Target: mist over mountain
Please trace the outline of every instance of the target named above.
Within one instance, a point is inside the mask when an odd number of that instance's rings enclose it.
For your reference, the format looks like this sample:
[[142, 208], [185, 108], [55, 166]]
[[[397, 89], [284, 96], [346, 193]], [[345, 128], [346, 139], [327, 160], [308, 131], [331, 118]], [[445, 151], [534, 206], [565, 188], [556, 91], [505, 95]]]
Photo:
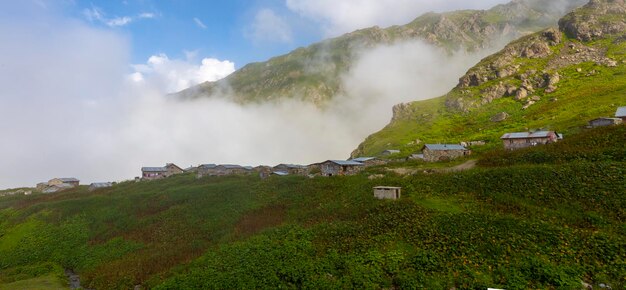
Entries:
[[[2, 142], [2, 160], [13, 166], [2, 168], [0, 184], [7, 187], [29, 185], [57, 176], [77, 176], [85, 181], [122, 180], [136, 176], [140, 167], [174, 162], [184, 166], [201, 163], [238, 163], [246, 165], [289, 163], [310, 163], [328, 159], [344, 159], [365, 137], [384, 126], [392, 116], [391, 107], [398, 103], [435, 97], [446, 93], [466, 70], [482, 58], [504, 46], [508, 40], [555, 23], [561, 15], [582, 1], [535, 1], [525, 0], [497, 6], [487, 11], [464, 11], [444, 13], [428, 13], [405, 25], [386, 28], [367, 28], [309, 46], [262, 63], [249, 64], [226, 78], [219, 79], [232, 72], [233, 63], [209, 58], [196, 68], [158, 54], [143, 65], [134, 65], [135, 73], [125, 76], [129, 61], [129, 39], [123, 35], [54, 16], [19, 18], [19, 29], [0, 28], [3, 43], [0, 70], [3, 74], [0, 93], [11, 98], [3, 100], [0, 111], [7, 120], [2, 130], [4, 138], [15, 142]], [[202, 78], [214, 81], [168, 96], [164, 94], [192, 83]]]

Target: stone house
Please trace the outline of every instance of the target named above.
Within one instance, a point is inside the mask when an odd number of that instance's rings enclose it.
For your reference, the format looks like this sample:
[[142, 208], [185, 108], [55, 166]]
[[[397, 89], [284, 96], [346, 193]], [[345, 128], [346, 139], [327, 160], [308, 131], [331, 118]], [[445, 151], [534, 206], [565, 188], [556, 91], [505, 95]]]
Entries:
[[373, 188], [374, 192], [374, 197], [378, 199], [390, 199], [395, 200], [400, 199], [401, 195], [401, 187], [395, 187], [379, 186]]
[[142, 174], [142, 179], [149, 180], [164, 178], [166, 177], [167, 170], [163, 167], [143, 167], [141, 168]]
[[268, 166], [265, 166], [261, 165], [253, 168], [253, 171], [259, 174], [259, 176], [261, 179], [265, 179], [272, 175], [272, 171], [273, 171], [272, 167]]
[[79, 186], [79, 180], [75, 178], [55, 178], [48, 181], [48, 186], [53, 186], [64, 185], [62, 184], [68, 185], [71, 187], [75, 187]]
[[615, 117], [618, 118], [622, 119], [623, 122], [626, 122], [626, 106], [622, 107], [620, 107], [616, 110]]
[[618, 125], [623, 123], [623, 120], [620, 118], [606, 118], [602, 117], [604, 118], [597, 118], [588, 122], [589, 126], [589, 127], [594, 128], [607, 126]]
[[504, 134], [501, 138], [504, 144], [504, 148], [511, 150], [525, 148], [534, 146], [547, 144], [557, 142], [560, 138], [561, 140], [563, 136], [554, 131], [537, 131], [535, 132], [524, 132], [508, 133]]
[[166, 176], [172, 176], [170, 175], [180, 174], [185, 172], [183, 169], [176, 165], [172, 163], [167, 163], [165, 167], [166, 171]]
[[198, 177], [207, 176], [217, 176], [238, 175], [244, 175], [252, 172], [254, 168], [250, 167], [246, 167], [238, 165], [222, 164], [223, 165], [207, 166], [202, 169], [198, 171]]
[[329, 160], [320, 164], [320, 169], [322, 177], [323, 176], [351, 175], [355, 174], [362, 170], [365, 166], [362, 163], [354, 161], [332, 160]]
[[278, 165], [273, 167], [273, 171], [276, 172], [285, 172], [292, 175], [307, 175], [308, 173], [308, 168], [307, 166], [291, 164], [280, 164]]
[[471, 151], [463, 146], [456, 144], [426, 144], [422, 149], [423, 156], [425, 161], [430, 162], [434, 162], [451, 160], [457, 158], [470, 155]]
[[174, 175], [184, 173], [183, 169], [172, 163], [168, 163], [163, 167], [142, 167], [141, 172], [142, 170], [142, 179], [148, 180], [152, 180], [164, 178]]
[[215, 168], [218, 166], [215, 164], [202, 164], [197, 167], [196, 172], [198, 177], [207, 176], [217, 175], [217, 172]]
[[113, 183], [109, 182], [99, 182], [95, 183], [91, 183], [88, 189], [90, 191], [94, 191], [98, 189], [112, 187], [113, 185]]
[[352, 161], [353, 161], [361, 163], [366, 167], [381, 165], [383, 165], [387, 163], [385, 161], [375, 157], [358, 157], [360, 158], [356, 158], [349, 160]]

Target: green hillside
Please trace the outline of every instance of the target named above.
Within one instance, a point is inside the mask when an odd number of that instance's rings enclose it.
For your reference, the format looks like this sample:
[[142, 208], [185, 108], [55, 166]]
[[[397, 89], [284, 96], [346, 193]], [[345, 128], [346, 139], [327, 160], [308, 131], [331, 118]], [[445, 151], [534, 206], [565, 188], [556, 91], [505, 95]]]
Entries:
[[[486, 166], [455, 173], [418, 173], [406, 176], [391, 173], [383, 167], [373, 168], [357, 176], [328, 178], [278, 177], [262, 180], [256, 176], [195, 178], [191, 175], [181, 175], [158, 181], [122, 184], [90, 193], [85, 188], [49, 195], [0, 197], [0, 284], [37, 282], [58, 277], [59, 269], [68, 268], [80, 273], [83, 286], [99, 289], [129, 289], [137, 285], [159, 289], [288, 288], [386, 288], [469, 289], [495, 287], [510, 289], [547, 288], [579, 289], [581, 280], [593, 284], [608, 283], [615, 289], [626, 286], [626, 196], [626, 153], [623, 146], [626, 125], [587, 131], [559, 143], [512, 153], [496, 151], [479, 162]], [[380, 185], [402, 186], [404, 192], [400, 201], [380, 201], [373, 198], [371, 188]], [[581, 144], [594, 144], [593, 149], [580, 154]], [[421, 163], [401, 163], [393, 166], [424, 167]], [[367, 178], [373, 174], [383, 174], [384, 178], [373, 180]], [[552, 156], [561, 151], [556, 159], [536, 157]]]
[[[508, 132], [524, 131], [536, 129], [551, 129], [567, 135], [578, 132], [592, 119], [599, 117], [613, 117], [618, 106], [626, 106], [626, 36], [621, 28], [626, 28], [626, 9], [623, 2], [592, 1], [592, 3], [570, 14], [560, 21], [560, 30], [552, 28], [522, 38], [508, 45], [500, 52], [484, 59], [462, 76], [457, 87], [446, 95], [435, 99], [398, 105], [394, 110], [394, 119], [384, 129], [368, 137], [352, 155], [376, 155], [386, 149], [402, 149], [405, 156], [419, 150], [421, 146], [413, 141], [418, 140], [427, 143], [454, 143], [462, 141], [483, 140], [489, 142], [485, 148], [473, 148], [480, 151], [500, 146], [499, 137]], [[495, 116], [506, 112], [507, 120], [494, 121]]]
[[300, 48], [288, 54], [276, 57], [264, 62], [248, 64], [225, 79], [215, 82], [207, 82], [180, 92], [178, 96], [184, 98], [194, 98], [218, 95], [226, 95], [241, 103], [276, 101], [285, 98], [296, 98], [323, 106], [334, 96], [341, 91], [340, 76], [349, 70], [356, 60], [358, 54], [361, 50], [379, 45], [411, 40], [420, 40], [430, 43], [451, 53], [459, 51], [476, 51], [493, 46], [504, 39], [511, 40], [555, 24], [564, 11], [568, 11], [585, 3], [585, 0], [563, 0], [564, 10], [554, 8], [551, 0], [522, 0], [500, 5], [488, 10], [470, 10], [442, 13], [428, 13], [405, 25], [386, 28], [374, 27], [360, 30], [335, 38], [323, 41], [304, 48]]

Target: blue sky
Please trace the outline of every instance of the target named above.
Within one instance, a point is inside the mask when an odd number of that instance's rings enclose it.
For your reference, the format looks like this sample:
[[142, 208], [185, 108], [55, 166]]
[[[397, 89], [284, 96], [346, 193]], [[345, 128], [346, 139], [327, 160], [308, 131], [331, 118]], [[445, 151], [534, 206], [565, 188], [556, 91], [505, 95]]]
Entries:
[[[321, 35], [314, 32], [291, 34], [296, 36], [284, 41], [270, 39], [259, 41], [250, 36], [250, 19], [254, 19], [255, 13], [261, 9], [270, 9], [284, 13], [288, 13], [278, 1], [253, 1], [241, 0], [219, 1], [175, 1], [128, 0], [124, 1], [78, 1], [66, 4], [65, 13], [94, 25], [112, 29], [129, 35], [132, 45], [132, 60], [135, 64], [144, 62], [152, 55], [163, 53], [172, 58], [185, 58], [185, 52], [195, 52], [203, 57], [207, 57], [232, 60], [239, 67], [249, 62], [264, 60], [272, 56], [285, 53], [293, 49], [319, 39]], [[88, 15], [94, 12], [100, 14], [101, 20]], [[131, 19], [127, 23], [123, 23], [125, 19]], [[113, 20], [122, 20], [115, 24]]]
[[426, 11], [442, 11], [461, 8], [488, 8], [505, 0], [488, 0], [467, 2], [459, 0], [439, 1], [413, 0], [342, 0], [231, 0], [227, 1], [173, 0], [24, 0], [42, 4], [48, 7], [57, 7], [62, 15], [126, 35], [130, 40], [132, 49], [131, 53], [132, 63], [145, 63], [151, 55], [165, 54], [171, 58], [184, 59], [188, 52], [194, 52], [200, 59], [206, 57], [232, 61], [238, 69], [249, 62], [262, 61], [323, 39], [349, 32], [356, 29], [375, 25], [386, 26], [406, 23]]
[[[406, 23], [427, 11], [444, 11], [465, 8], [486, 8], [508, 0], [485, 0], [469, 2], [465, 0], [233, 0], [229, 1], [115, 0], [0, 0], [0, 136], [12, 142], [0, 142], [0, 188], [34, 185], [54, 177], [77, 177], [84, 182], [125, 180], [134, 177], [141, 166], [159, 166], [169, 161], [184, 166], [203, 163], [237, 163], [247, 165], [290, 163], [306, 164], [323, 160], [344, 158], [367, 136], [384, 125], [391, 116], [391, 107], [400, 102], [435, 97], [444, 93], [456, 83], [459, 76], [481, 57], [448, 61], [430, 47], [413, 43], [377, 48], [359, 57], [350, 73], [342, 77], [348, 95], [335, 110], [321, 110], [311, 104], [296, 101], [243, 106], [225, 97], [205, 98], [179, 103], [167, 95], [203, 82], [221, 79], [252, 61], [261, 61], [323, 39], [374, 25], [383, 27]], [[349, 96], [366, 96], [372, 92], [386, 92], [367, 102]], [[325, 140], [335, 140], [331, 147]]]

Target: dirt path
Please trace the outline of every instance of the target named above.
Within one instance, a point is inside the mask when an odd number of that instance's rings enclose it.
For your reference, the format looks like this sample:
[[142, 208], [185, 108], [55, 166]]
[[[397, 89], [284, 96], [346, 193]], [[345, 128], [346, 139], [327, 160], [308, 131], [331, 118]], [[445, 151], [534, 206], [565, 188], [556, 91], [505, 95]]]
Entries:
[[478, 160], [468, 160], [468, 161], [462, 164], [450, 168], [446, 168], [442, 170], [445, 172], [449, 172], [462, 171], [469, 170], [475, 167], [476, 167], [477, 161]]
[[408, 168], [400, 168], [386, 169], [389, 171], [402, 175], [410, 175], [421, 171], [433, 173], [438, 172], [446, 173], [444, 172], [456, 172], [469, 170], [476, 167], [477, 160], [469, 160], [462, 164], [453, 167], [443, 168], [422, 169]]

